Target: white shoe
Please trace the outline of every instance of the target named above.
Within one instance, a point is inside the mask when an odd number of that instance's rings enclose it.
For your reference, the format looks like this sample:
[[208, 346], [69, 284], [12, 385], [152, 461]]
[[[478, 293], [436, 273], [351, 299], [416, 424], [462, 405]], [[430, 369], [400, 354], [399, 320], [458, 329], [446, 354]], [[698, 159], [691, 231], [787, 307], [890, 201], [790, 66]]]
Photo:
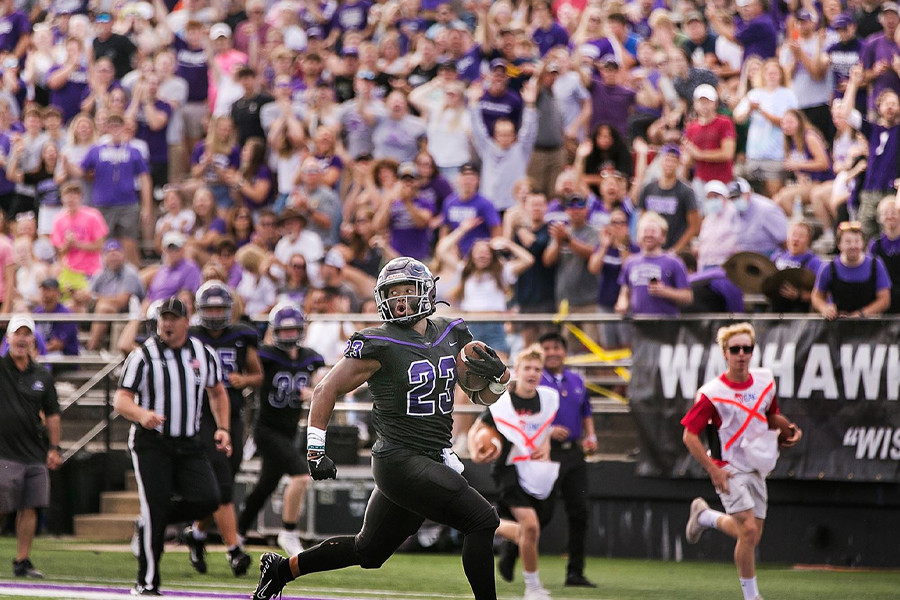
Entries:
[[304, 550], [300, 540], [298, 531], [286, 531], [282, 530], [277, 537], [277, 543], [286, 553], [288, 557], [291, 557], [299, 554]]
[[691, 503], [689, 519], [687, 523], [685, 532], [688, 543], [694, 544], [698, 542], [705, 528], [699, 522], [699, 515], [705, 510], [709, 509], [709, 505], [703, 498], [697, 497]]
[[542, 587], [536, 589], [528, 590], [526, 589], [523, 600], [552, 600], [550, 592], [546, 589]]

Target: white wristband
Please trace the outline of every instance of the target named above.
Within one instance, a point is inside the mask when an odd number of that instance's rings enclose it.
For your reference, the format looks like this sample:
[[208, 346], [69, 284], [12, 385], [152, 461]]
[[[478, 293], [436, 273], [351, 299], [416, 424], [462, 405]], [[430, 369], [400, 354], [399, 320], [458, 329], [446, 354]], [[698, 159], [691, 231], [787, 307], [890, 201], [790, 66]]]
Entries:
[[501, 395], [507, 391], [508, 387], [508, 383], [490, 382], [488, 386], [489, 391], [494, 394]]
[[325, 447], [326, 431], [312, 426], [307, 426], [307, 450], [317, 450], [324, 451]]

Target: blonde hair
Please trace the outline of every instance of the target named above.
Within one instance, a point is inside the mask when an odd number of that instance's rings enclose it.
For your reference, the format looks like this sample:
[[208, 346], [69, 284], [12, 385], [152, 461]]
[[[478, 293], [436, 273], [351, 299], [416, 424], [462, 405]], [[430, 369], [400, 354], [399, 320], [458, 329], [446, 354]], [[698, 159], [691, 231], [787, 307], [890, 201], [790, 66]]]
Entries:
[[514, 359], [514, 365], [517, 366], [523, 361], [532, 360], [540, 361], [543, 365], [545, 354], [540, 344], [535, 343], [525, 348], [518, 353], [516, 355]]
[[877, 217], [879, 222], [883, 221], [887, 212], [891, 209], [896, 211], [899, 207], [895, 196], [886, 196], [877, 204]]
[[743, 334], [749, 335], [751, 339], [751, 345], [755, 345], [756, 338], [755, 334], [755, 330], [751, 324], [747, 322], [743, 322], [719, 328], [717, 335], [717, 342], [724, 353], [726, 351], [728, 342], [732, 337]]
[[658, 225], [664, 235], [668, 233], [668, 222], [660, 215], [653, 211], [645, 211], [640, 218], [637, 225], [637, 234], [639, 238], [647, 224], [654, 223]]

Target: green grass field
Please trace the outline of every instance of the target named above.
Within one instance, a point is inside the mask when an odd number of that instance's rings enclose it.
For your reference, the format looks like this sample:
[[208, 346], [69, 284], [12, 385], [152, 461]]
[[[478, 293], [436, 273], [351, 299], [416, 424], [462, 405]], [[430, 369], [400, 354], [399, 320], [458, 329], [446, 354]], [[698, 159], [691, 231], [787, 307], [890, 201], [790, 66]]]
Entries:
[[[567, 588], [562, 585], [565, 563], [561, 556], [542, 556], [540, 566], [541, 579], [556, 600], [572, 599], [619, 600], [742, 599], [733, 565], [720, 563], [674, 562], [589, 558], [587, 576], [600, 585], [597, 589]], [[458, 555], [397, 554], [379, 571], [366, 571], [356, 568], [304, 577], [289, 586], [284, 593], [293, 596], [440, 600], [471, 598]], [[856, 571], [844, 572], [796, 570], [787, 565], [763, 565], [759, 572], [760, 590], [767, 600], [884, 600], [900, 598], [900, 571]], [[47, 575], [45, 582], [128, 586], [133, 584], [136, 562], [127, 550], [90, 550], [82, 543], [39, 537], [32, 555], [35, 565]], [[256, 582], [256, 566], [244, 579], [233, 578], [222, 553], [211, 552], [208, 560], [211, 571], [203, 577], [192, 570], [183, 551], [165, 553], [162, 564], [163, 592], [174, 588], [251, 594]], [[0, 580], [9, 581], [16, 542], [9, 537], [0, 540]], [[503, 599], [521, 598], [523, 590], [520, 570], [512, 584], [498, 580], [498, 594]], [[255, 559], [263, 549], [254, 547], [251, 551]], [[21, 597], [31, 599], [35, 597], [0, 595], [0, 599]]]

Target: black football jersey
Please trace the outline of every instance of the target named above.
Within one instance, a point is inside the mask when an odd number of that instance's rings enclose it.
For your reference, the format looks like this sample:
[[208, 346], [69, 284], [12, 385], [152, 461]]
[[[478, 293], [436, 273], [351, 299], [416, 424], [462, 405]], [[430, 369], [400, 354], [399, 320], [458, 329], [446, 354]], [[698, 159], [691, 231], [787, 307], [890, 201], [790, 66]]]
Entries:
[[[257, 347], [259, 342], [258, 334], [255, 328], [242, 323], [235, 323], [225, 328], [220, 336], [216, 337], [212, 336], [207, 329], [200, 326], [193, 326], [189, 328], [189, 335], [196, 338], [213, 349], [216, 353], [222, 368], [223, 376], [223, 383], [228, 393], [233, 414], [240, 413], [244, 403], [242, 391], [232, 387], [228, 380], [228, 374], [235, 372], [245, 372], [247, 351], [248, 347]], [[204, 414], [210, 414], [207, 394], [204, 392], [203, 406]]]
[[258, 350], [263, 369], [263, 383], [261, 389], [259, 414], [257, 424], [293, 437], [297, 432], [297, 427], [301, 414], [302, 406], [301, 391], [311, 385], [314, 372], [325, 365], [324, 358], [312, 349], [300, 347], [297, 358], [293, 359], [285, 352], [275, 346], [264, 345]]
[[460, 350], [473, 339], [464, 319], [428, 318], [426, 333], [422, 336], [412, 328], [389, 323], [359, 331], [349, 339], [343, 355], [348, 358], [379, 360], [381, 367], [368, 381], [373, 400], [373, 423], [378, 437], [386, 441], [419, 451], [434, 453], [450, 446], [454, 392], [457, 379], [456, 358]]

